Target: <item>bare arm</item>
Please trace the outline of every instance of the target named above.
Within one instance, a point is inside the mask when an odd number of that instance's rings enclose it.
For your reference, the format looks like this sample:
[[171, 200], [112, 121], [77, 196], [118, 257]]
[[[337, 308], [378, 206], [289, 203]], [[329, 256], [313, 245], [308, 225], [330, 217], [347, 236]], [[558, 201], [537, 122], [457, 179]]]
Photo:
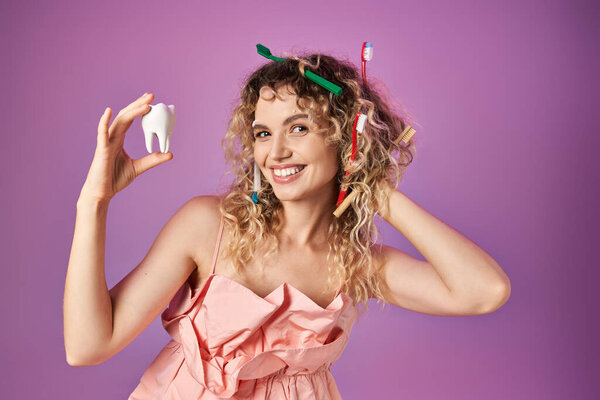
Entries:
[[[64, 317], [65, 325], [65, 345], [68, 363], [77, 366], [100, 364], [119, 352], [138, 336], [164, 309], [180, 287], [185, 282], [196, 267], [193, 250], [210, 235], [214, 234], [214, 224], [217, 219], [219, 199], [213, 196], [198, 196], [185, 203], [169, 220], [161, 230], [144, 259], [109, 291], [104, 276], [104, 236], [106, 211], [99, 212], [103, 217], [91, 221], [90, 226], [96, 226], [93, 230], [87, 227], [76, 232], [65, 289]], [[89, 219], [81, 218], [81, 226]]]
[[91, 349], [101, 349], [110, 339], [112, 332], [112, 306], [105, 278], [105, 238], [108, 201], [99, 201], [80, 197], [77, 203], [77, 211], [74, 234], [66, 276], [63, 305], [64, 338], [67, 361], [70, 365], [80, 365], [88, 362], [93, 356]]
[[125, 151], [123, 145], [126, 132], [135, 118], [149, 112], [149, 103], [153, 98], [153, 94], [145, 94], [120, 111], [111, 124], [112, 109], [107, 107], [101, 117], [98, 125], [96, 150], [85, 182], [77, 202], [77, 211], [74, 235], [67, 271], [63, 303], [64, 338], [67, 361], [70, 365], [86, 365], [96, 360], [111, 338], [113, 330], [113, 306], [106, 283], [104, 268], [106, 221], [109, 202], [118, 192], [126, 187], [138, 176], [153, 167], [172, 159], [172, 153], [154, 153], [137, 160], [131, 159]]
[[386, 294], [386, 300], [393, 304], [415, 311], [437, 315], [472, 315], [492, 312], [506, 302], [510, 295], [510, 281], [498, 264], [490, 255], [465, 236], [426, 211], [398, 190], [391, 188], [389, 202], [379, 214], [401, 233], [420, 251], [427, 261], [418, 260], [399, 250], [386, 246], [381, 246], [383, 265], [380, 275], [389, 288]]

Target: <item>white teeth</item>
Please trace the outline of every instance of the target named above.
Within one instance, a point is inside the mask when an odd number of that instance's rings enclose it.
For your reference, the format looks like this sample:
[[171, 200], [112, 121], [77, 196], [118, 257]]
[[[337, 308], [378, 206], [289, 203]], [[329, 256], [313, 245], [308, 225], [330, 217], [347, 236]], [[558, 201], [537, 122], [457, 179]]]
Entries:
[[303, 167], [293, 167], [295, 168], [279, 169], [274, 169], [274, 174], [277, 176], [284, 177], [298, 173]]
[[160, 151], [164, 153], [168, 152], [170, 147], [170, 140], [175, 122], [176, 118], [175, 109], [174, 105], [166, 106], [163, 102], [155, 105], [150, 105], [151, 109], [148, 113], [142, 116], [142, 128], [144, 132], [146, 147], [148, 152], [152, 154], [152, 146], [153, 136], [156, 136], [159, 142]]

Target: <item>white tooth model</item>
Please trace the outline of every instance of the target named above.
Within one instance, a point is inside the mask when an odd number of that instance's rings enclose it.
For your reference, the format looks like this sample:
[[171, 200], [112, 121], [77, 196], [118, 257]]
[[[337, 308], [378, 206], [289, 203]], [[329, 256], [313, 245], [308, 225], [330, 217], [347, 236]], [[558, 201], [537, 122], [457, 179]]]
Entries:
[[155, 105], [150, 105], [151, 109], [149, 112], [142, 116], [141, 122], [144, 133], [147, 152], [152, 153], [152, 144], [154, 134], [158, 139], [161, 153], [168, 153], [170, 145], [170, 140], [176, 119], [175, 106], [173, 105], [166, 106], [163, 102]]

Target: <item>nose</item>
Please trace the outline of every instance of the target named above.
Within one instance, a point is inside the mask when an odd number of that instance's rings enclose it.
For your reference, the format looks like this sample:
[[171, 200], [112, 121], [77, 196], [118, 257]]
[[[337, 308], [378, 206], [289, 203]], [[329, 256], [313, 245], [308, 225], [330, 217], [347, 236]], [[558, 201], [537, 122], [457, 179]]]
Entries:
[[291, 155], [291, 150], [289, 149], [285, 135], [281, 135], [275, 134], [271, 142], [271, 147], [269, 153], [269, 157], [273, 160], [279, 160], [287, 158]]

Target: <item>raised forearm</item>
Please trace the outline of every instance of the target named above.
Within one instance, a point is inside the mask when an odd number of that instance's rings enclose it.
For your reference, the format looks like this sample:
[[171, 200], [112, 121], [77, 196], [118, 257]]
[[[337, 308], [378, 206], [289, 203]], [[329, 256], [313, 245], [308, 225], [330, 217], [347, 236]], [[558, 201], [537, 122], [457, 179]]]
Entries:
[[379, 214], [407, 238], [435, 269], [453, 294], [459, 297], [479, 301], [483, 298], [489, 297], [491, 302], [503, 302], [510, 292], [510, 283], [508, 277], [492, 257], [468, 238], [428, 212], [398, 190], [389, 188], [389, 202]]
[[77, 203], [77, 211], [74, 234], [66, 276], [63, 307], [64, 339], [67, 359], [70, 365], [88, 365], [94, 362], [95, 355], [105, 344], [109, 342], [112, 335], [112, 305], [105, 278], [105, 242], [108, 202], [100, 202], [81, 197]]

